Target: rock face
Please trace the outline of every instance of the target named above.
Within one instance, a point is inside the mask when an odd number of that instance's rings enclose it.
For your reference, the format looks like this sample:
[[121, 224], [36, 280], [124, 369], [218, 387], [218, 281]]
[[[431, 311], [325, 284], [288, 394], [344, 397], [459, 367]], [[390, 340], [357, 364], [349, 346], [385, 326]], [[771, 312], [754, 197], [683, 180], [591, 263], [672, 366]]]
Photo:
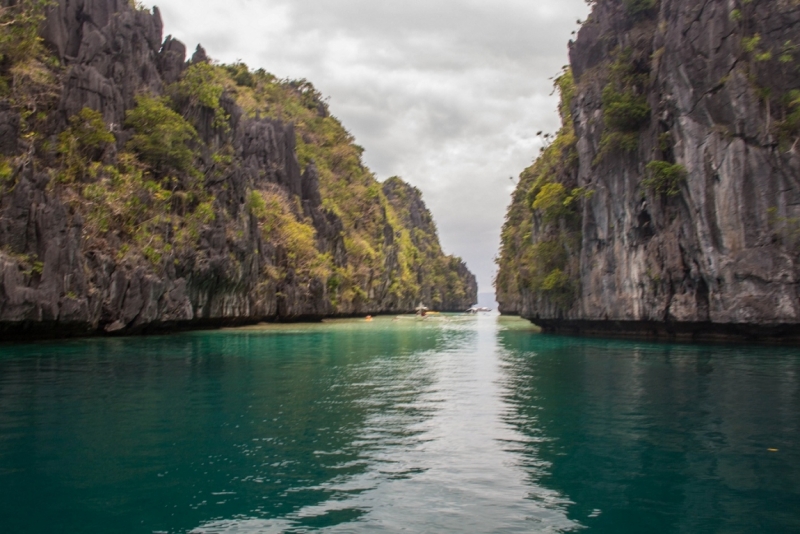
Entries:
[[[426, 214], [425, 231], [436, 245], [436, 260], [451, 265], [458, 284], [438, 286], [420, 271], [419, 293], [398, 285], [407, 266], [401, 262], [394, 237], [415, 231], [397, 221], [384, 196], [371, 197], [380, 225], [367, 220], [365, 234], [384, 236], [378, 241], [384, 262], [367, 265], [353, 251], [355, 231], [322, 196], [319, 171], [312, 160], [302, 168], [297, 156], [297, 133], [293, 123], [242, 110], [230, 90], [220, 91], [217, 110], [191, 99], [174, 104], [196, 127], [193, 156], [198, 171], [175, 177], [132, 163], [130, 174], [142, 185], [127, 197], [120, 195], [119, 206], [147, 206], [154, 218], [139, 221], [126, 233], [96, 217], [101, 212], [120, 218], [109, 206], [91, 202], [122, 182], [123, 154], [134, 134], [127, 122], [140, 94], [160, 96], [193, 65], [209, 62], [201, 47], [187, 64], [185, 45], [169, 37], [163, 41], [160, 13], [135, 9], [125, 0], [62, 0], [47, 13], [42, 32], [44, 42], [63, 66], [52, 75], [50, 103], [49, 115], [39, 121], [33, 142], [22, 136], [20, 123], [27, 86], [17, 86], [0, 106], [0, 210], [0, 334], [1, 338], [130, 333], [176, 328], [412, 311], [419, 300], [436, 293], [444, 307], [463, 310], [477, 300], [474, 278], [459, 261], [442, 255], [430, 216], [417, 194], [406, 209]], [[57, 178], [67, 170], [63, 132], [84, 109], [97, 111], [116, 140], [99, 152], [80, 177], [71, 181]], [[151, 205], [162, 194], [166, 215]], [[336, 185], [336, 176], [326, 175], [328, 189]], [[304, 251], [311, 258], [302, 265], [297, 256]], [[179, 246], [179, 231], [188, 236]], [[134, 235], [137, 228], [146, 228], [148, 232]]]
[[152, 13], [131, 8], [125, 0], [80, 0], [76, 2], [60, 1], [49, 13], [43, 34], [45, 40], [70, 67], [62, 94], [60, 110], [68, 118], [86, 107], [100, 111], [108, 123], [120, 125], [124, 122], [126, 110], [133, 107], [135, 94], [147, 90], [158, 93], [162, 88], [162, 78], [159, 71], [159, 62], [167, 73], [171, 74], [169, 60], [173, 60], [173, 66], [182, 64], [185, 58], [176, 56], [167, 45], [161, 55], [163, 21], [157, 8]]
[[[498, 285], [502, 312], [521, 314], [551, 331], [685, 337], [800, 337], [800, 262], [800, 158], [797, 152], [800, 75], [800, 8], [792, 1], [663, 0], [659, 1], [599, 0], [570, 50], [572, 85], [562, 85], [564, 127], [557, 140], [542, 157], [557, 161], [546, 178], [542, 161], [524, 173], [505, 230]], [[570, 213], [548, 213], [547, 193], [557, 193], [562, 185]], [[559, 241], [565, 258], [545, 266], [542, 243]], [[555, 263], [564, 277], [552, 276], [549, 284], [524, 271], [533, 263], [552, 274]], [[531, 229], [530, 238], [519, 234], [522, 227]]]
[[468, 300], [474, 300], [478, 290], [477, 282], [475, 277], [460, 258], [444, 255], [438, 239], [436, 225], [430, 212], [425, 205], [420, 191], [394, 176], [383, 183], [383, 192], [399, 217], [403, 227], [414, 229], [408, 236], [421, 257], [414, 267], [413, 277], [420, 286], [420, 300], [433, 309], [452, 312], [465, 310], [475, 302], [465, 307], [464, 303]]

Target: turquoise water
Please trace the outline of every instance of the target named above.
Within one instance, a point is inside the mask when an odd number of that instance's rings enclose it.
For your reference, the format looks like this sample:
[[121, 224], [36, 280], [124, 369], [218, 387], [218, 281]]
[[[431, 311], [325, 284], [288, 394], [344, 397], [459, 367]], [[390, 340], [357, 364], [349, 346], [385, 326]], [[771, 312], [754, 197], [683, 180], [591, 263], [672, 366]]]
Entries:
[[783, 533], [800, 533], [800, 348], [665, 345], [541, 336], [521, 320], [484, 317], [431, 321], [338, 321], [317, 325], [276, 326], [149, 338], [92, 340], [0, 346], [0, 533], [159, 533], [402, 532]]

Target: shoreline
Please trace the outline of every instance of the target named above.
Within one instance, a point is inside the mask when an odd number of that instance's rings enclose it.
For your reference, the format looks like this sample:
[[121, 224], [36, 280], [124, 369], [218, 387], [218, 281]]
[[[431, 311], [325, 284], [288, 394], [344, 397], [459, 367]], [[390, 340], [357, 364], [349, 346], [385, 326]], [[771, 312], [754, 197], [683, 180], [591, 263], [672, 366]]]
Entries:
[[[7, 344], [94, 338], [113, 338], [172, 335], [186, 332], [245, 327], [261, 324], [312, 324], [334, 319], [356, 319], [368, 316], [379, 317], [414, 314], [415, 310], [405, 310], [325, 315], [309, 315], [290, 317], [271, 316], [263, 317], [198, 319], [189, 321], [152, 323], [147, 325], [110, 332], [99, 326], [95, 327], [82, 323], [60, 323], [56, 321], [41, 322], [31, 321], [12, 323], [0, 323], [0, 345]], [[442, 313], [460, 313], [464, 310], [442, 310]]]

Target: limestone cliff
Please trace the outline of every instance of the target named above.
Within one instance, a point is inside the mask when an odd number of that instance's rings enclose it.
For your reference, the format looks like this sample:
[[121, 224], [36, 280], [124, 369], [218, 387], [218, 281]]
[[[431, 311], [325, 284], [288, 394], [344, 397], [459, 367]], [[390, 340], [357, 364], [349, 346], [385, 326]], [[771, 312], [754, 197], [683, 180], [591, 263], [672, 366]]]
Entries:
[[399, 226], [411, 229], [407, 237], [400, 233], [395, 237], [410, 240], [410, 246], [401, 247], [415, 252], [413, 276], [421, 288], [420, 295], [421, 301], [433, 309], [445, 311], [463, 311], [470, 307], [463, 307], [465, 300], [475, 300], [478, 289], [476, 280], [463, 261], [457, 257], [444, 255], [437, 236], [437, 229], [431, 213], [424, 204], [420, 190], [394, 176], [383, 183], [383, 192], [399, 218]]
[[[169, 37], [163, 40], [161, 14], [136, 8], [126, 0], [62, 0], [48, 7], [38, 0], [1, 1], [4, 33], [0, 38], [0, 337], [138, 332], [172, 328], [412, 311], [420, 299], [438, 298], [444, 307], [463, 310], [477, 300], [474, 278], [459, 261], [444, 256], [430, 225], [425, 228], [435, 252], [420, 251], [412, 238], [417, 229], [397, 212], [418, 209], [422, 199], [390, 200], [361, 160], [362, 150], [329, 111], [322, 97], [309, 82], [279, 80], [263, 70], [252, 71], [243, 64], [213, 64], [200, 46], [187, 63], [185, 45]], [[420, 263], [431, 258], [454, 269], [432, 277]]]
[[551, 331], [710, 338], [717, 336], [800, 338], [800, 301], [798, 297], [800, 218], [800, 157], [797, 151], [800, 125], [800, 6], [795, 0], [598, 0], [570, 49], [571, 69], [559, 77], [564, 125], [554, 141], [522, 176], [504, 227], [497, 288], [503, 313], [519, 313]]

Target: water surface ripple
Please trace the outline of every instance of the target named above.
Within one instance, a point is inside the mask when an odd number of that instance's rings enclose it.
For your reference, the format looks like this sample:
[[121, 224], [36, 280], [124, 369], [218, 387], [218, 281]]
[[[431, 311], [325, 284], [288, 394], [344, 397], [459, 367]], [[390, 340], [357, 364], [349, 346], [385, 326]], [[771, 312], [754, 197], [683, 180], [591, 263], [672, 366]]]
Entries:
[[161, 337], [92, 340], [0, 346], [0, 533], [153, 533], [406, 532], [795, 533], [800, 530], [800, 350], [792, 348], [668, 345], [541, 336], [522, 320], [485, 316], [421, 322], [410, 320], [336, 321], [315, 325], [272, 326]]

